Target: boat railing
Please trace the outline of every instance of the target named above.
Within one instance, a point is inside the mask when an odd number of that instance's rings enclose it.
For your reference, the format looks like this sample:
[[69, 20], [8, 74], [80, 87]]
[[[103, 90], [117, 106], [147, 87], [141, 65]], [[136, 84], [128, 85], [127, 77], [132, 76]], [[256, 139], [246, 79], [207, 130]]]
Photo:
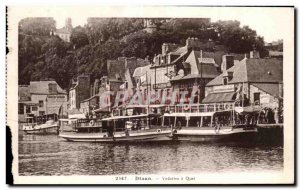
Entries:
[[215, 103], [213, 104], [194, 104], [176, 105], [170, 105], [166, 106], [170, 113], [181, 113], [198, 112], [210, 112], [225, 111], [229, 111], [234, 109], [234, 103]]
[[78, 121], [76, 127], [98, 127], [102, 126], [102, 124], [100, 120], [92, 120], [86, 119], [82, 119]]

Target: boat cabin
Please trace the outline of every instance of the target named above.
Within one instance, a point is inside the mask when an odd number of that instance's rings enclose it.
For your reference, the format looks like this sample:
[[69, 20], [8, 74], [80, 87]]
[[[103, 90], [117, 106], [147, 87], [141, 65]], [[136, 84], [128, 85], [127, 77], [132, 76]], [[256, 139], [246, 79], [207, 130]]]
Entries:
[[205, 104], [185, 105], [181, 105], [169, 106], [165, 109], [167, 110], [163, 117], [162, 125], [174, 126], [174, 128], [191, 127], [229, 127], [233, 126], [237, 124], [239, 125], [243, 125], [256, 124], [257, 112], [247, 112], [249, 113], [242, 112], [238, 113], [235, 109], [235, 103], [216, 103], [214, 104]]
[[81, 119], [72, 118], [68, 119], [60, 119], [60, 130], [63, 132], [71, 132], [69, 131], [78, 132], [88, 133], [95, 132], [102, 132], [103, 129], [101, 120], [93, 119]]

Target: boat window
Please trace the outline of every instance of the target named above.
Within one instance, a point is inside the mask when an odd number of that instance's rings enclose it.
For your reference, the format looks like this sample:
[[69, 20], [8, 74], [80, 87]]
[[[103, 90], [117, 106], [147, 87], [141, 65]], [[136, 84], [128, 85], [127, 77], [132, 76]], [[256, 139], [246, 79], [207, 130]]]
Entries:
[[30, 110], [30, 106], [26, 106], [26, 113], [30, 113], [31, 111]]

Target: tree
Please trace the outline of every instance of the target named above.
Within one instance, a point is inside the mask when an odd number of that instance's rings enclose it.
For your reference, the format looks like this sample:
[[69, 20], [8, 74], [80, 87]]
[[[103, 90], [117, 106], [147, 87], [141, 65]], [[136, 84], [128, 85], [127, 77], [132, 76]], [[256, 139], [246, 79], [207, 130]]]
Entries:
[[84, 28], [80, 26], [76, 27], [75, 27], [72, 32], [70, 39], [71, 43], [72, 43], [73, 47], [78, 48], [82, 47], [88, 44], [89, 44], [89, 42], [88, 37]]
[[27, 34], [28, 35], [32, 35], [49, 36], [51, 30], [55, 30], [55, 26], [56, 24], [55, 20], [51, 17], [29, 17], [22, 19], [19, 23], [19, 33]]

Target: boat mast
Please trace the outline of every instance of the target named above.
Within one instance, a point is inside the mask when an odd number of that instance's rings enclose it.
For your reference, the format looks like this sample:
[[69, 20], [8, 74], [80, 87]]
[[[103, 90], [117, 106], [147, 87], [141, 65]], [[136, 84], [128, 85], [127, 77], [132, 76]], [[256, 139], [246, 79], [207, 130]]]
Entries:
[[202, 90], [202, 86], [203, 78], [202, 80], [203, 73], [202, 75], [203, 71], [203, 65], [202, 67], [203, 64], [202, 57], [203, 59], [202, 50], [200, 50], [201, 56], [200, 67], [201, 65], [200, 79], [200, 92], [198, 94], [198, 102], [200, 105], [200, 94]]
[[149, 110], [150, 112], [149, 107], [149, 85], [148, 81], [149, 83], [148, 78], [148, 71], [146, 71], [146, 76], [147, 90], [147, 126], [151, 125], [150, 124], [150, 123], [149, 119], [150, 121], [149, 114]]
[[244, 81], [242, 84], [242, 107], [244, 107]]

